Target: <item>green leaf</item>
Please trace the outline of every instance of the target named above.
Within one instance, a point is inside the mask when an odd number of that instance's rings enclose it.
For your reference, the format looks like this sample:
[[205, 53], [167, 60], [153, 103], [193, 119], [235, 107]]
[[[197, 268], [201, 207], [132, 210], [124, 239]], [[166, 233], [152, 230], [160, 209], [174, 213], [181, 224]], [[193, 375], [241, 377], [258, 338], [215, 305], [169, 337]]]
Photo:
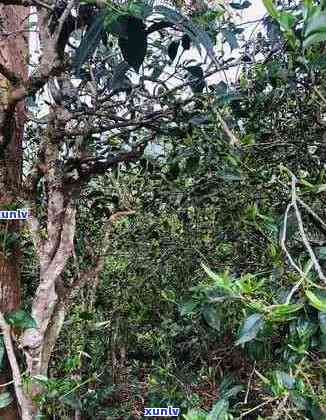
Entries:
[[264, 319], [262, 314], [256, 313], [247, 318], [244, 323], [244, 324], [240, 333], [240, 337], [236, 342], [235, 344], [238, 345], [243, 344], [256, 338], [257, 335], [264, 325]]
[[127, 33], [127, 37], [119, 37], [119, 45], [123, 56], [126, 62], [137, 72], [142, 64], [146, 55], [147, 49], [147, 35], [145, 30], [145, 26], [142, 20], [139, 19], [132, 16], [128, 17]]
[[320, 290], [315, 290], [315, 292], [309, 291], [311, 290], [306, 290], [305, 293], [309, 301], [310, 305], [316, 308], [317, 309], [321, 312], [326, 312], [326, 295], [324, 290], [324, 292]]
[[215, 85], [214, 90], [217, 96], [226, 95], [228, 90], [228, 86], [224, 81], [220, 81], [219, 83]]
[[120, 63], [115, 67], [112, 79], [110, 81], [110, 89], [113, 90], [120, 89], [126, 82], [126, 73], [130, 67], [129, 64], [124, 61]]
[[105, 22], [105, 27], [108, 32], [118, 37], [122, 37], [127, 39], [128, 35], [127, 34], [128, 21], [129, 16], [127, 15], [118, 15], [120, 16], [110, 17], [112, 16], [107, 16]]
[[238, 48], [239, 45], [238, 44], [237, 38], [234, 32], [235, 31], [229, 30], [225, 30], [223, 31], [223, 35], [225, 39], [225, 41], [229, 44], [231, 51], [232, 51], [237, 48]]
[[185, 171], [189, 174], [192, 174], [198, 169], [200, 161], [199, 157], [195, 156], [190, 156], [186, 161]]
[[80, 399], [75, 395], [70, 395], [72, 394], [64, 396], [61, 399], [60, 397], [60, 401], [70, 407], [76, 410], [77, 409], [82, 409], [82, 403]]
[[302, 309], [303, 305], [301, 304], [281, 304], [277, 305], [274, 305], [269, 307], [270, 313], [274, 321], [283, 321], [288, 320], [293, 318], [292, 314]]
[[266, 9], [272, 18], [277, 19], [279, 14], [279, 13], [274, 4], [272, 0], [263, 0], [263, 3]]
[[217, 331], [220, 331], [221, 323], [221, 315], [222, 317], [221, 309], [219, 306], [210, 304], [206, 304], [208, 305], [205, 305], [202, 311], [202, 313], [203, 317], [209, 326]]
[[278, 20], [280, 24], [281, 28], [287, 31], [291, 30], [294, 25], [296, 20], [294, 16], [290, 13], [286, 12], [281, 12], [278, 17]]
[[94, 20], [93, 24], [90, 27], [82, 39], [80, 44], [76, 51], [76, 53], [73, 62], [73, 66], [78, 76], [82, 66], [93, 54], [98, 46], [103, 34], [105, 30], [104, 24], [107, 12], [100, 12]]
[[318, 11], [318, 12], [313, 14], [307, 21], [305, 30], [304, 35], [303, 48], [307, 48], [312, 45], [326, 40], [326, 12], [322, 12]]
[[323, 334], [326, 334], [326, 313], [319, 312], [318, 315], [319, 319], [319, 323], [320, 329]]
[[189, 315], [194, 313], [197, 311], [195, 311], [198, 306], [198, 301], [192, 300], [185, 302], [179, 306], [180, 315], [183, 316]]
[[233, 292], [231, 280], [230, 278], [224, 275], [225, 276], [221, 276], [215, 273], [211, 270], [206, 265], [202, 264], [202, 266], [204, 270], [209, 277], [215, 281], [216, 286], [220, 287], [220, 288], [225, 290], [229, 292]]
[[275, 375], [278, 383], [282, 386], [288, 389], [292, 389], [294, 387], [295, 383], [295, 379], [291, 376], [285, 372], [281, 371], [275, 371]]
[[305, 37], [307, 37], [315, 33], [324, 32], [326, 32], [326, 12], [322, 12], [324, 13], [318, 13], [313, 16], [307, 21], [306, 26], [304, 33]]
[[191, 82], [190, 86], [194, 93], [201, 93], [205, 87], [204, 74], [203, 70], [202, 70], [201, 66], [195, 65], [197, 66], [190, 66], [186, 67], [186, 70], [191, 74], [190, 78]]
[[169, 46], [168, 49], [168, 55], [171, 61], [172, 62], [173, 62], [177, 55], [178, 50], [180, 43], [179, 41], [172, 41]]
[[237, 10], [242, 10], [250, 7], [251, 6], [251, 2], [247, 0], [246, 0], [242, 2], [240, 1], [239, 3], [231, 2], [230, 5], [233, 8]]
[[225, 399], [221, 399], [213, 406], [209, 414], [207, 415], [206, 420], [226, 420], [228, 412], [229, 404], [228, 400]]
[[129, 4], [129, 12], [136, 17], [143, 19], [147, 18], [152, 12], [153, 10], [153, 2], [151, 1], [137, 1]]
[[216, 174], [216, 176], [220, 178], [224, 181], [228, 182], [241, 181], [243, 178], [238, 174], [227, 171], [225, 171], [221, 170], [223, 171], [218, 171]]
[[230, 373], [226, 373], [223, 377], [223, 378], [218, 388], [218, 395], [223, 399], [228, 399], [227, 394], [227, 393], [229, 390], [233, 385], [235, 381], [235, 379], [234, 375]]
[[190, 74], [196, 78], [200, 79], [203, 78], [204, 74], [203, 69], [198, 65], [194, 66], [190, 66], [186, 67], [186, 69]]
[[315, 33], [306, 38], [305, 39], [303, 42], [303, 48], [305, 49], [315, 44], [317, 44], [326, 40], [326, 32], [321, 32], [319, 33]]
[[4, 392], [0, 393], [0, 409], [3, 408], [8, 407], [6, 406], [10, 405], [13, 400], [11, 393], [7, 392]]
[[191, 40], [189, 36], [190, 35], [185, 34], [184, 36], [183, 34], [182, 41], [182, 46], [184, 50], [189, 50], [191, 46]]
[[306, 410], [308, 406], [308, 400], [307, 400], [298, 392], [294, 390], [290, 394], [291, 401], [293, 402], [297, 409], [298, 408], [300, 410]]
[[37, 328], [37, 325], [35, 321], [31, 316], [30, 314], [23, 310], [17, 310], [12, 312], [5, 314], [5, 318], [8, 323], [9, 324], [21, 329], [36, 328]]
[[198, 409], [192, 409], [188, 411], [187, 414], [184, 414], [183, 417], [186, 420], [207, 420], [207, 414], [204, 410]]

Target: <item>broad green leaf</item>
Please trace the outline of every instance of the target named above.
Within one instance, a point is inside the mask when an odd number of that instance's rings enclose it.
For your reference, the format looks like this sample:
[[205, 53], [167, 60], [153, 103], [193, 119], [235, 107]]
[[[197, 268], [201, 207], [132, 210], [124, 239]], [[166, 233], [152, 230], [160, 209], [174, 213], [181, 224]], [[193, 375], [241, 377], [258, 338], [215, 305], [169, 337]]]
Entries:
[[309, 319], [297, 318], [295, 328], [296, 332], [302, 340], [306, 340], [311, 337], [315, 334], [318, 328], [318, 324], [310, 319], [308, 320]]
[[308, 400], [303, 397], [300, 393], [294, 390], [290, 393], [290, 399], [299, 410], [306, 410], [308, 406]]
[[219, 83], [214, 86], [214, 90], [218, 97], [219, 96], [224, 95], [226, 94], [228, 89], [228, 85], [223, 81], [220, 81]]
[[326, 32], [320, 32], [318, 33], [314, 33], [303, 40], [303, 48], [305, 48], [305, 49], [315, 44], [317, 44], [326, 40]]
[[226, 397], [228, 391], [233, 385], [235, 381], [235, 378], [233, 374], [227, 373], [223, 378], [218, 388], [218, 395], [223, 399], [228, 399], [227, 395]]
[[318, 189], [316, 189], [316, 193], [318, 193], [326, 191], [326, 184], [321, 184], [315, 187]]
[[192, 300], [185, 302], [179, 306], [180, 315], [183, 316], [189, 315], [194, 313], [197, 311], [195, 311], [199, 304], [198, 301]]
[[290, 13], [286, 12], [280, 12], [279, 17], [278, 15], [278, 20], [280, 24], [281, 28], [287, 31], [292, 29], [294, 25], [296, 20], [294, 16]]
[[190, 81], [190, 86], [193, 92], [196, 93], [202, 93], [203, 90], [205, 86], [204, 73], [201, 67], [197, 65], [195, 66], [190, 66], [186, 67], [186, 70], [191, 74], [189, 75]]
[[243, 178], [239, 174], [225, 171], [222, 170], [217, 172], [216, 175], [224, 181], [228, 182], [241, 181]]
[[228, 412], [229, 404], [228, 400], [225, 399], [221, 399], [213, 406], [209, 414], [207, 415], [206, 420], [227, 420], [227, 416]]
[[233, 8], [237, 10], [242, 10], [250, 7], [252, 3], [250, 1], [246, 0], [245, 1], [241, 1], [237, 3], [235, 2], [231, 2], [229, 5]]
[[315, 290], [315, 292], [309, 291], [311, 290], [306, 290], [305, 293], [309, 301], [310, 305], [314, 307], [320, 311], [321, 312], [326, 312], [326, 296], [325, 291], [323, 294], [323, 291], [319, 290]]
[[307, 37], [315, 33], [326, 32], [326, 12], [322, 12], [324, 13], [319, 13], [308, 19], [304, 33], [305, 37]]
[[23, 310], [18, 310], [5, 314], [5, 318], [8, 323], [9, 324], [21, 329], [35, 328], [38, 326], [37, 325], [34, 319], [32, 318], [30, 314]]
[[243, 390], [243, 386], [241, 385], [236, 385], [223, 393], [223, 397], [224, 399], [228, 399], [232, 397], [234, 397], [240, 392]]
[[288, 389], [292, 389], [294, 387], [295, 383], [295, 379], [291, 376], [285, 372], [281, 371], [275, 371], [275, 375], [278, 383], [282, 386]]
[[137, 72], [142, 64], [146, 55], [147, 49], [147, 35], [145, 30], [145, 26], [142, 20], [139, 19], [132, 16], [128, 17], [127, 33], [127, 37], [119, 37], [119, 45], [123, 56], [126, 62]]
[[79, 74], [82, 66], [93, 54], [98, 46], [105, 28], [104, 24], [107, 12], [100, 12], [95, 19], [93, 23], [88, 30], [82, 39], [80, 44], [76, 51], [76, 53], [73, 61], [73, 65], [77, 74]]
[[128, 38], [127, 30], [128, 26], [129, 16], [127, 15], [120, 15], [112, 17], [110, 16], [106, 16], [105, 23], [105, 27], [106, 31], [115, 36], [119, 37]]
[[195, 66], [190, 66], [186, 67], [186, 70], [194, 77], [198, 79], [202, 79], [204, 75], [204, 73], [201, 67], [202, 66], [197, 65]]
[[6, 406], [10, 405], [13, 400], [11, 393], [7, 392], [4, 392], [0, 393], [0, 409], [3, 408], [8, 407]]
[[177, 55], [180, 42], [175, 40], [171, 42], [168, 48], [168, 55], [172, 63], [174, 61]]
[[77, 409], [82, 409], [82, 403], [80, 398], [79, 398], [75, 395], [70, 394], [70, 395], [63, 396], [60, 400], [63, 403], [76, 410]]
[[224, 275], [225, 276], [221, 276], [215, 273], [206, 266], [207, 265], [202, 264], [202, 266], [208, 276], [215, 281], [216, 285], [221, 288], [230, 292], [232, 292], [232, 288], [231, 279]]
[[117, 64], [114, 70], [113, 76], [111, 80], [110, 81], [110, 89], [115, 90], [120, 88], [125, 84], [126, 80], [126, 73], [128, 70], [130, 66], [129, 65], [126, 61], [122, 61], [121, 63]]
[[238, 48], [239, 45], [238, 44], [237, 38], [234, 32], [235, 31], [229, 30], [225, 30], [223, 31], [223, 35], [225, 39], [225, 41], [229, 44], [231, 51], [232, 51], [237, 48]]
[[291, 318], [294, 318], [290, 315], [302, 309], [303, 305], [301, 304], [278, 304], [280, 305], [275, 305], [271, 306], [268, 308], [273, 319], [279, 321], [289, 320], [289, 315], [291, 320]]
[[129, 12], [134, 16], [143, 19], [147, 18], [152, 12], [153, 10], [153, 2], [151, 1], [136, 1], [129, 4]]
[[190, 174], [194, 173], [198, 168], [199, 164], [199, 157], [197, 156], [191, 156], [187, 159], [186, 164], [185, 171]]
[[266, 9], [272, 18], [277, 19], [279, 14], [279, 13], [275, 6], [273, 1], [271, 0], [263, 0], [263, 3]]
[[184, 34], [186, 35], [183, 35], [182, 39], [181, 43], [182, 41], [182, 46], [184, 50], [189, 50], [191, 46], [191, 40], [189, 36], [190, 35]]
[[318, 12], [313, 14], [307, 21], [305, 30], [304, 35], [303, 48], [307, 48], [312, 45], [326, 40], [326, 12], [322, 12], [318, 11]]
[[256, 313], [247, 318], [244, 323], [244, 324], [240, 333], [240, 337], [236, 342], [235, 344], [238, 345], [243, 344], [256, 338], [257, 335], [264, 325], [264, 320], [263, 315]]
[[191, 409], [191, 410], [186, 413], [188, 414], [184, 414], [183, 417], [186, 420], [207, 420], [207, 413], [204, 411], [200, 409]]
[[210, 327], [218, 331], [220, 330], [221, 324], [221, 317], [222, 315], [220, 306], [209, 304], [205, 305], [202, 311], [202, 314], [205, 320]]
[[255, 135], [253, 133], [249, 133], [245, 135], [240, 139], [242, 144], [246, 146], [251, 146], [255, 144]]

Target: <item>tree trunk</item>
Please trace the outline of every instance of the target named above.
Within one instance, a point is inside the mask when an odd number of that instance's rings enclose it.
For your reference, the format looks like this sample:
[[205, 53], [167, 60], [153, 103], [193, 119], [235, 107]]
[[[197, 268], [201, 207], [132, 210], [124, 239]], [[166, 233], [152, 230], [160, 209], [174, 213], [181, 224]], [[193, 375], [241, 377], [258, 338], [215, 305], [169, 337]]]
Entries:
[[[20, 191], [22, 175], [22, 146], [25, 112], [25, 105], [22, 101], [17, 107], [10, 119], [10, 129], [5, 132], [0, 132], [0, 143], [8, 141], [8, 146], [0, 151], [0, 209], [12, 209], [16, 207], [16, 197]], [[27, 25], [28, 8], [8, 6], [0, 6], [0, 63], [6, 66], [11, 71], [18, 74], [26, 80], [28, 71], [27, 67], [28, 47], [27, 32], [22, 32]], [[20, 253], [19, 244], [17, 240], [10, 246], [5, 245], [12, 242], [7, 240], [19, 232], [19, 222], [1, 220], [0, 225], [0, 311], [4, 313], [16, 309], [20, 304]], [[5, 112], [7, 94], [11, 87], [9, 81], [0, 75], [0, 114]], [[0, 419], [11, 420], [20, 418], [16, 405], [12, 403], [11, 405], [0, 410]], [[7, 362], [5, 369], [1, 366], [0, 385], [11, 379], [10, 369]], [[0, 387], [0, 392], [9, 391], [4, 387]]]

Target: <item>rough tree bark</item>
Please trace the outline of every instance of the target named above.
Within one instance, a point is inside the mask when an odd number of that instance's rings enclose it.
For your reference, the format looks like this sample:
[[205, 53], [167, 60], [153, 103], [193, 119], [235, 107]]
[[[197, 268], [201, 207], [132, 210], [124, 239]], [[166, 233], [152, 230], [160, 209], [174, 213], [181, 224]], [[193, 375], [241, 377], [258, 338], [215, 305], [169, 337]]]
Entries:
[[[0, 150], [0, 205], [1, 209], [14, 206], [21, 187], [22, 169], [22, 145], [25, 114], [25, 103], [21, 100], [12, 116], [6, 132], [0, 132], [2, 142], [8, 142], [8, 148]], [[0, 63], [4, 65], [11, 71], [18, 75], [23, 79], [27, 79], [27, 65], [26, 60], [28, 53], [28, 45], [27, 32], [23, 32], [27, 22], [28, 8], [11, 6], [0, 6]], [[17, 241], [9, 250], [4, 246], [6, 237], [18, 232], [20, 223], [15, 221], [7, 222], [3, 220], [0, 224], [0, 311], [4, 313], [16, 309], [20, 303], [20, 288], [19, 245]], [[0, 76], [0, 113], [3, 117], [3, 112], [11, 85], [6, 78]], [[20, 418], [17, 408], [14, 404], [0, 410], [0, 417], [8, 420]], [[0, 383], [6, 383], [11, 377], [10, 370], [8, 366], [0, 375]], [[6, 387], [0, 387], [0, 392], [6, 391]]]

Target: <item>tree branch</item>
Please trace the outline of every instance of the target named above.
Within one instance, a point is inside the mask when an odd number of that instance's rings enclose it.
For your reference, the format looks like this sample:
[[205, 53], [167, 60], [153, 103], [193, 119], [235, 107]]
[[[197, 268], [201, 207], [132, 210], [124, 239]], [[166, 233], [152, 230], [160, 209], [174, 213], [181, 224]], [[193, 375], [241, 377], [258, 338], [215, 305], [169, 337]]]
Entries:
[[28, 401], [24, 393], [22, 387], [22, 380], [20, 371], [19, 366], [17, 361], [13, 344], [11, 336], [10, 327], [7, 323], [2, 313], [0, 311], [0, 327], [3, 334], [3, 338], [8, 358], [11, 368], [16, 396], [21, 410], [22, 420], [33, 420], [31, 415]]

